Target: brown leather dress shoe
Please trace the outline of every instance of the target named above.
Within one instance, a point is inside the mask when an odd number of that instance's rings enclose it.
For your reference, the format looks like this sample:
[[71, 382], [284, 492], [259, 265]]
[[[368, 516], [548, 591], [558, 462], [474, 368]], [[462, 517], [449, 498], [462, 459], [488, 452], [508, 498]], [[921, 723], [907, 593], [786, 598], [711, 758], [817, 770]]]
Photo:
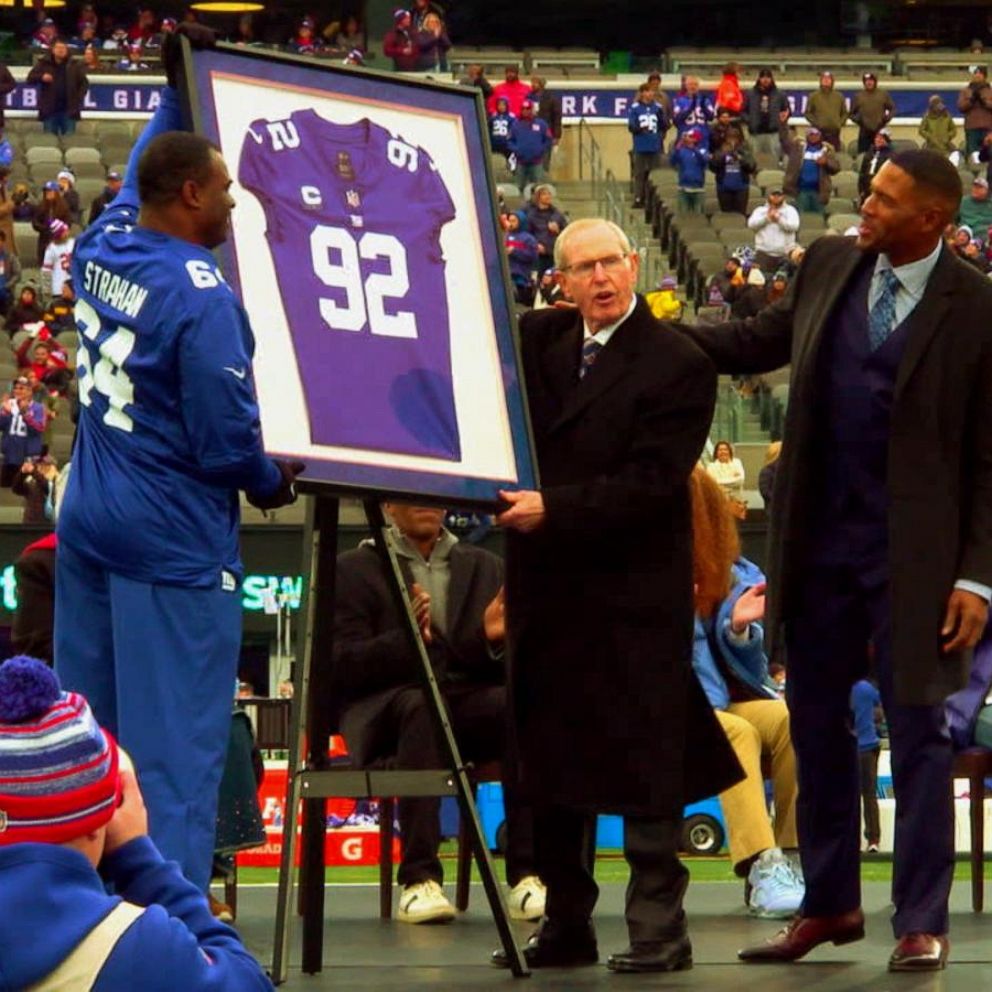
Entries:
[[792, 962], [800, 959], [818, 945], [829, 942], [840, 945], [860, 940], [864, 937], [864, 916], [860, 908], [839, 915], [819, 917], [796, 917], [783, 929], [763, 943], [742, 949], [738, 953], [739, 960], [749, 962]]
[[888, 970], [893, 972], [902, 971], [937, 971], [945, 968], [949, 950], [949, 942], [946, 935], [936, 935], [914, 932], [901, 937], [889, 960]]

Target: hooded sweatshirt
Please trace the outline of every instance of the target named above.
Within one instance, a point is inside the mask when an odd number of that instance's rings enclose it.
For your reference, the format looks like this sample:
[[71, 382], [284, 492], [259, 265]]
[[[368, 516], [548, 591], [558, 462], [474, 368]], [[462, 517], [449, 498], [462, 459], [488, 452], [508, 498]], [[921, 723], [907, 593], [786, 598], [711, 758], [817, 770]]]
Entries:
[[[138, 837], [104, 858], [99, 874], [82, 854], [68, 847], [39, 843], [24, 843], [0, 847], [0, 887], [11, 910], [0, 915], [0, 992], [20, 992], [50, 974], [122, 899], [147, 909], [120, 937], [97, 976], [91, 992], [267, 992], [274, 988], [258, 963], [247, 952], [234, 930], [213, 918], [202, 893], [182, 876], [177, 864], [164, 860], [148, 837]], [[105, 881], [112, 883], [118, 895], [107, 895]]]

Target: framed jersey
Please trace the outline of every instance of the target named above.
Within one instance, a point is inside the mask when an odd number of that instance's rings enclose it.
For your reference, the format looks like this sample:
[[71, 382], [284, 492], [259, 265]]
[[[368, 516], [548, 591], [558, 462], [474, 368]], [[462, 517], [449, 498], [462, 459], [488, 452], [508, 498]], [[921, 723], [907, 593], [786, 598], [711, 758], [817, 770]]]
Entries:
[[230, 169], [235, 206], [229, 240], [221, 250], [223, 271], [244, 302], [256, 339], [254, 370], [266, 448], [272, 455], [299, 458], [308, 465], [301, 480], [342, 491], [413, 496], [454, 505], [493, 505], [504, 488], [537, 488], [536, 469], [522, 384], [508, 274], [494, 204], [485, 112], [477, 90], [224, 45], [190, 53], [185, 82], [194, 126], [218, 145]]

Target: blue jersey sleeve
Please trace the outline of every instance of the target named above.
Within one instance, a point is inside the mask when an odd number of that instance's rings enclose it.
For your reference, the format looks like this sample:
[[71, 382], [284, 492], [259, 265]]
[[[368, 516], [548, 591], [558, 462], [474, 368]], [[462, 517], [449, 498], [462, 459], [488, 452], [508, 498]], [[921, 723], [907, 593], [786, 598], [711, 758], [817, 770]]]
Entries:
[[102, 226], [125, 210], [132, 212], [139, 208], [138, 181], [138, 162], [147, 145], [158, 135], [170, 131], [183, 129], [183, 123], [178, 92], [170, 87], [163, 87], [160, 104], [152, 118], [141, 134], [131, 152], [125, 174], [124, 184], [112, 202], [97, 220]]
[[180, 387], [180, 408], [197, 471], [206, 481], [262, 494], [271, 493], [281, 484], [282, 476], [275, 464], [264, 453], [251, 364], [253, 341], [246, 316], [225, 284], [214, 289], [192, 290], [209, 294], [209, 298], [196, 300], [179, 341], [178, 356]]

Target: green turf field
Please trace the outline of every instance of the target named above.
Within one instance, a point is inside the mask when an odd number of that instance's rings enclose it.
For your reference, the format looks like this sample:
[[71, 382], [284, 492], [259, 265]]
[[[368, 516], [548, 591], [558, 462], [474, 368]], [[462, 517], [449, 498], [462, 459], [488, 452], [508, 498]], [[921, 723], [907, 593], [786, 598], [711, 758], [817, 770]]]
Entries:
[[[729, 859], [725, 856], [684, 859], [694, 882], [717, 882], [741, 884], [731, 870]], [[628, 875], [627, 866], [619, 852], [606, 852], [597, 856], [596, 877], [600, 883], [626, 882]], [[376, 883], [378, 879], [378, 867], [329, 867], [326, 872], [327, 881], [334, 883]], [[891, 881], [892, 862], [888, 856], [873, 856], [864, 860], [862, 866], [862, 879], [866, 881]], [[277, 879], [277, 870], [272, 868], [245, 868], [239, 869], [239, 884], [275, 883]], [[442, 853], [447, 881], [453, 882], [456, 870], [455, 861], [455, 842], [447, 842], [443, 848]], [[956, 865], [955, 879], [961, 881], [971, 879], [967, 861], [959, 860]], [[497, 859], [497, 878], [504, 878], [501, 858]], [[986, 878], [992, 878], [992, 862], [987, 862], [985, 870]], [[473, 876], [476, 880], [479, 874], [474, 870]]]

